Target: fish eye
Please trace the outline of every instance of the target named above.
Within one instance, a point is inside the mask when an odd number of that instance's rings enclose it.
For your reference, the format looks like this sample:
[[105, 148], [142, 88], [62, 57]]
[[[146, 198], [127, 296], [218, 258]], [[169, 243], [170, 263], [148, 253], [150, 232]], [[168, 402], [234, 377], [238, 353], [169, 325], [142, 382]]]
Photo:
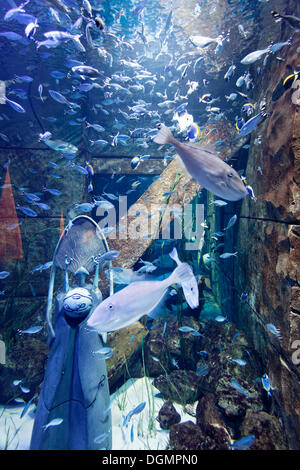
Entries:
[[113, 310], [114, 306], [113, 308], [113, 304], [109, 303], [111, 304], [108, 304], [108, 308], [109, 310]]
[[226, 175], [229, 177], [233, 177], [233, 173], [231, 172], [230, 172]]

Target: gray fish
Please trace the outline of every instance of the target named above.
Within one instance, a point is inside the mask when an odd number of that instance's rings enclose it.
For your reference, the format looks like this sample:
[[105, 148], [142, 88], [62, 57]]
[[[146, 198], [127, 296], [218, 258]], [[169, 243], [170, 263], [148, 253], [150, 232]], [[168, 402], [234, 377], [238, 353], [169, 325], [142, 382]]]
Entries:
[[54, 419], [50, 421], [50, 422], [43, 426], [43, 430], [45, 431], [48, 427], [56, 426], [60, 425], [63, 421], [63, 419], [61, 418], [54, 418]]
[[234, 252], [236, 253], [222, 253], [224, 254], [220, 255], [220, 258], [224, 259], [228, 259], [227, 258], [235, 256], [236, 257], [238, 253], [239, 252]]
[[135, 322], [144, 315], [150, 314], [158, 305], [164, 296], [169, 286], [175, 283], [179, 284], [183, 287], [186, 299], [191, 308], [196, 308], [199, 304], [199, 294], [196, 281], [191, 267], [186, 263], [178, 262], [177, 250], [174, 248], [170, 254], [171, 258], [177, 262], [177, 266], [169, 277], [161, 281], [145, 281], [135, 282], [131, 284], [107, 298], [96, 308], [87, 322], [88, 326], [94, 327], [100, 332], [108, 332], [117, 330], [125, 327]]
[[224, 230], [228, 230], [230, 228], [236, 223], [237, 219], [237, 215], [235, 214], [236, 215], [232, 216], [227, 225], [225, 229], [224, 227]]
[[269, 52], [269, 48], [265, 48], [267, 49], [259, 50], [255, 51], [245, 56], [241, 61], [241, 63], [246, 65], [251, 64], [258, 60], [259, 59], [265, 54]]
[[1, 271], [0, 274], [0, 279], [4, 279], [10, 275], [11, 274], [7, 271]]
[[181, 143], [174, 138], [170, 130], [164, 124], [160, 124], [160, 129], [157, 135], [152, 139], [159, 144], [170, 144], [174, 145], [188, 173], [202, 186], [217, 196], [230, 201], [236, 201], [246, 197], [248, 193], [244, 185], [242, 180], [236, 171], [226, 163], [219, 158], [216, 154], [209, 150], [192, 144]]

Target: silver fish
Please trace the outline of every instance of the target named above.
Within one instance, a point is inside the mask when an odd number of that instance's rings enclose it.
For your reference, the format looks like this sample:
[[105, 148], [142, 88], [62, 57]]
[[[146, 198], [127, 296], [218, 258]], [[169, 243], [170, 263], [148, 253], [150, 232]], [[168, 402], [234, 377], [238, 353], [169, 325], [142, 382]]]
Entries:
[[224, 230], [228, 230], [230, 228], [236, 223], [237, 219], [237, 215], [235, 214], [236, 215], [232, 216], [227, 225], [225, 229], [224, 227]]
[[205, 47], [215, 42], [218, 43], [218, 39], [216, 38], [207, 37], [199, 35], [194, 35], [189, 38], [193, 45], [194, 45], [197, 47]]
[[191, 308], [196, 308], [199, 304], [199, 294], [196, 280], [190, 266], [186, 263], [181, 263], [178, 258], [177, 251], [175, 247], [170, 254], [171, 258], [176, 261], [177, 266], [169, 277], [161, 281], [145, 281], [135, 282], [131, 284], [107, 298], [96, 308], [87, 322], [88, 326], [96, 328], [100, 333], [114, 331], [123, 328], [137, 321], [144, 315], [146, 315], [153, 311], [163, 298], [169, 286], [175, 283], [180, 284], [184, 289], [185, 297]]
[[265, 54], [269, 52], [269, 48], [265, 48], [267, 49], [259, 50], [255, 51], [245, 56], [241, 61], [241, 63], [246, 65], [251, 64], [258, 60], [259, 59]]
[[56, 426], [60, 425], [63, 421], [63, 419], [61, 418], [54, 418], [54, 419], [50, 421], [50, 422], [43, 426], [43, 431], [44, 431], [49, 427]]
[[248, 193], [244, 185], [242, 180], [236, 171], [211, 151], [191, 144], [181, 143], [174, 138], [170, 130], [164, 124], [160, 124], [160, 129], [157, 135], [153, 137], [154, 142], [161, 144], [170, 144], [174, 145], [188, 173], [202, 186], [217, 196], [230, 201], [236, 201], [246, 197]]
[[70, 9], [60, 0], [43, 0], [43, 3], [48, 6], [59, 10], [65, 13], [69, 13], [70, 11]]
[[224, 254], [220, 255], [220, 258], [225, 259], [227, 259], [234, 256], [236, 257], [238, 253], [239, 252], [234, 252], [236, 253], [222, 253]]

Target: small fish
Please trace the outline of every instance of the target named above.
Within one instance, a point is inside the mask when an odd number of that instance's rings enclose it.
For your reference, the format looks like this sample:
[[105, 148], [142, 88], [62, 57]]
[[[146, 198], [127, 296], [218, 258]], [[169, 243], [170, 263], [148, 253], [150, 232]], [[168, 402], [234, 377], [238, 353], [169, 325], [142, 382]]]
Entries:
[[86, 160], [86, 165], [85, 169], [86, 169], [89, 175], [90, 176], [94, 176], [95, 173], [94, 170], [93, 166], [87, 161]]
[[241, 366], [244, 366], [248, 363], [244, 360], [239, 358], [230, 358], [231, 361], [235, 363], [236, 363]]
[[109, 433], [107, 432], [105, 433], [103, 433], [96, 437], [94, 440], [95, 443], [98, 444], [102, 442], [104, 440], [109, 436]]
[[245, 391], [242, 386], [237, 383], [239, 382], [237, 382], [233, 379], [230, 380], [231, 386], [244, 395], [244, 396], [249, 397], [249, 396], [248, 392]]
[[51, 139], [52, 135], [51, 132], [47, 131], [43, 133], [41, 133], [39, 135], [39, 141], [43, 141], [44, 142], [50, 139]]
[[235, 258], [238, 254], [238, 252], [234, 252], [236, 253], [223, 253], [222, 255], [218, 256], [223, 259], [227, 259], [234, 256]]
[[228, 101], [234, 101], [237, 97], [237, 93], [232, 93], [229, 95], [225, 95], [225, 97], [227, 100]]
[[156, 362], [160, 362], [159, 358], [158, 358], [154, 356], [149, 356]]
[[273, 324], [269, 323], [267, 324], [266, 325], [266, 326], [270, 332], [274, 335], [280, 340], [282, 340], [282, 338], [280, 332], [280, 330]]
[[25, 387], [22, 385], [20, 385], [20, 388], [22, 392], [26, 394], [30, 392], [30, 389], [26, 387]]
[[[273, 53], [275, 53], [282, 49], [285, 46], [291, 45], [292, 44], [290, 40], [289, 40], [285, 42], [280, 42], [273, 44], [272, 43], [269, 47], [269, 51]], [[275, 57], [278, 59], [281, 59], [277, 57]]]
[[216, 321], [221, 323], [227, 320], [227, 318], [221, 315], [219, 315], [215, 317], [215, 321]]
[[225, 231], [232, 227], [236, 222], [237, 220], [237, 216], [235, 213], [235, 215], [231, 217], [226, 227], [227, 228], [224, 228]]
[[95, 350], [95, 354], [100, 354], [105, 360], [110, 358], [113, 354], [114, 353], [112, 348], [108, 347], [103, 347], [96, 351]]
[[19, 379], [20, 380], [17, 379], [13, 381], [13, 385], [16, 386], [17, 386], [23, 381]]
[[250, 448], [253, 443], [255, 439], [255, 435], [249, 435], [237, 440], [235, 440], [232, 445], [231, 443], [229, 446], [229, 449], [234, 450], [245, 450]]
[[43, 188], [43, 191], [48, 192], [53, 195], [57, 195], [58, 196], [62, 194], [61, 191], [58, 190], [53, 188]]
[[87, 122], [86, 123], [86, 127], [89, 128], [93, 128], [95, 131], [100, 132], [104, 132], [105, 130], [106, 129], [102, 126], [98, 124], [91, 124]]
[[16, 111], [20, 113], [24, 113], [26, 112], [24, 108], [19, 104], [11, 100], [6, 97], [5, 98], [6, 102]]
[[146, 402], [143, 402], [141, 403], [128, 413], [123, 422], [123, 426], [127, 426], [131, 419], [133, 415], [138, 414], [142, 412], [146, 405]]
[[224, 77], [225, 80], [229, 81], [234, 74], [236, 67], [235, 65], [231, 65], [225, 74]]
[[131, 426], [130, 437], [132, 443], [134, 440], [134, 423], [133, 422]]
[[220, 42], [217, 40], [219, 39], [198, 35], [194, 35], [189, 37], [190, 40], [194, 46], [202, 48], [207, 46], [215, 42], [216, 43]]
[[228, 203], [222, 200], [215, 200], [210, 203], [211, 204], [212, 204], [218, 207], [222, 207], [228, 204]]
[[43, 329], [43, 326], [37, 325], [38, 326], [34, 326], [29, 328], [25, 330], [18, 330], [19, 334], [33, 334], [37, 333]]
[[195, 123], [192, 123], [187, 129], [187, 135], [189, 139], [191, 142], [195, 142], [199, 138], [200, 134], [200, 130], [199, 126]]
[[212, 95], [209, 93], [205, 93], [207, 94], [204, 94], [200, 97], [199, 102], [207, 103], [211, 103], [211, 99]]
[[106, 261], [110, 261], [114, 260], [119, 256], [120, 252], [116, 250], [111, 250], [105, 253], [100, 256], [97, 257], [97, 262], [101, 263]]
[[[31, 404], [36, 397], [36, 393], [26, 404], [21, 413], [20, 418], [21, 420], [24, 417], [28, 410]], [[16, 402], [16, 399], [15, 400]]]
[[14, 402], [23, 404], [26, 403], [24, 399], [22, 398], [21, 398], [18, 397], [14, 399]]
[[193, 334], [195, 336], [204, 336], [195, 329], [191, 327], [185, 326], [183, 326], [178, 328], [178, 331], [180, 331], [184, 333], [188, 333], [189, 332]]
[[32, 209], [27, 207], [19, 206], [15, 207], [20, 210], [26, 215], [32, 217], [37, 217], [38, 214]]
[[98, 70], [90, 66], [83, 65], [79, 65], [77, 66], [73, 66], [71, 70], [75, 73], [79, 75], [81, 76], [79, 77], [89, 78], [93, 79], [98, 78], [101, 74]]
[[89, 212], [95, 207], [95, 205], [91, 203], [83, 203], [81, 204], [75, 204], [75, 206], [74, 206], [78, 211]]
[[262, 376], [261, 381], [262, 385], [265, 391], [267, 392], [268, 396], [271, 396], [271, 387], [272, 389], [268, 375], [266, 373]]
[[1, 271], [0, 274], [0, 279], [4, 279], [8, 277], [10, 274], [10, 272], [6, 271]]
[[133, 333], [128, 344], [130, 344], [133, 340], [135, 335]]
[[259, 50], [253, 52], [245, 56], [241, 61], [242, 64], [246, 65], [251, 64], [258, 60], [259, 59], [264, 55], [269, 52], [270, 52], [268, 47], [267, 49]]
[[247, 185], [245, 186], [248, 193], [250, 197], [253, 201], [256, 201], [257, 199], [255, 196], [253, 188], [249, 185]]
[[250, 134], [257, 126], [259, 122], [262, 118], [264, 118], [268, 117], [268, 115], [262, 111], [244, 123], [239, 129], [239, 135], [244, 136]]
[[50, 90], [52, 89], [48, 90], [48, 91], [51, 97], [56, 101], [62, 104], [68, 105], [68, 106], [72, 107], [73, 103], [69, 102], [62, 94], [54, 90]]
[[137, 156], [136, 156], [132, 158], [131, 163], [131, 167], [134, 171], [137, 168], [141, 161], [141, 158]]
[[55, 418], [50, 421], [50, 422], [43, 426], [43, 430], [45, 431], [48, 427], [56, 426], [60, 425], [63, 421], [63, 419], [61, 418]]

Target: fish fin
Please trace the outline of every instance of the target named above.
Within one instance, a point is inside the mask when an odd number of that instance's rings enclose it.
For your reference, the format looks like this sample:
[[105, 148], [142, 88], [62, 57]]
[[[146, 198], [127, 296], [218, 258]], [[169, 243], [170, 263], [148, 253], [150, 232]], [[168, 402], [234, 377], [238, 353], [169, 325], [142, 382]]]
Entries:
[[173, 143], [175, 140], [169, 128], [163, 124], [161, 123], [158, 128], [159, 130], [158, 134], [157, 135], [153, 137], [153, 141], [158, 144], [162, 144]]
[[174, 247], [172, 251], [169, 254], [172, 260], [173, 259], [176, 263], [178, 267], [181, 263], [179, 259], [177, 249]]
[[171, 258], [177, 262], [177, 258], [180, 263], [170, 276], [170, 282], [179, 284], [182, 288], [184, 293], [185, 298], [189, 306], [193, 309], [199, 306], [199, 292], [197, 282], [194, 275], [192, 270], [189, 264], [180, 262], [177, 253], [177, 249], [173, 254], [173, 249]]

